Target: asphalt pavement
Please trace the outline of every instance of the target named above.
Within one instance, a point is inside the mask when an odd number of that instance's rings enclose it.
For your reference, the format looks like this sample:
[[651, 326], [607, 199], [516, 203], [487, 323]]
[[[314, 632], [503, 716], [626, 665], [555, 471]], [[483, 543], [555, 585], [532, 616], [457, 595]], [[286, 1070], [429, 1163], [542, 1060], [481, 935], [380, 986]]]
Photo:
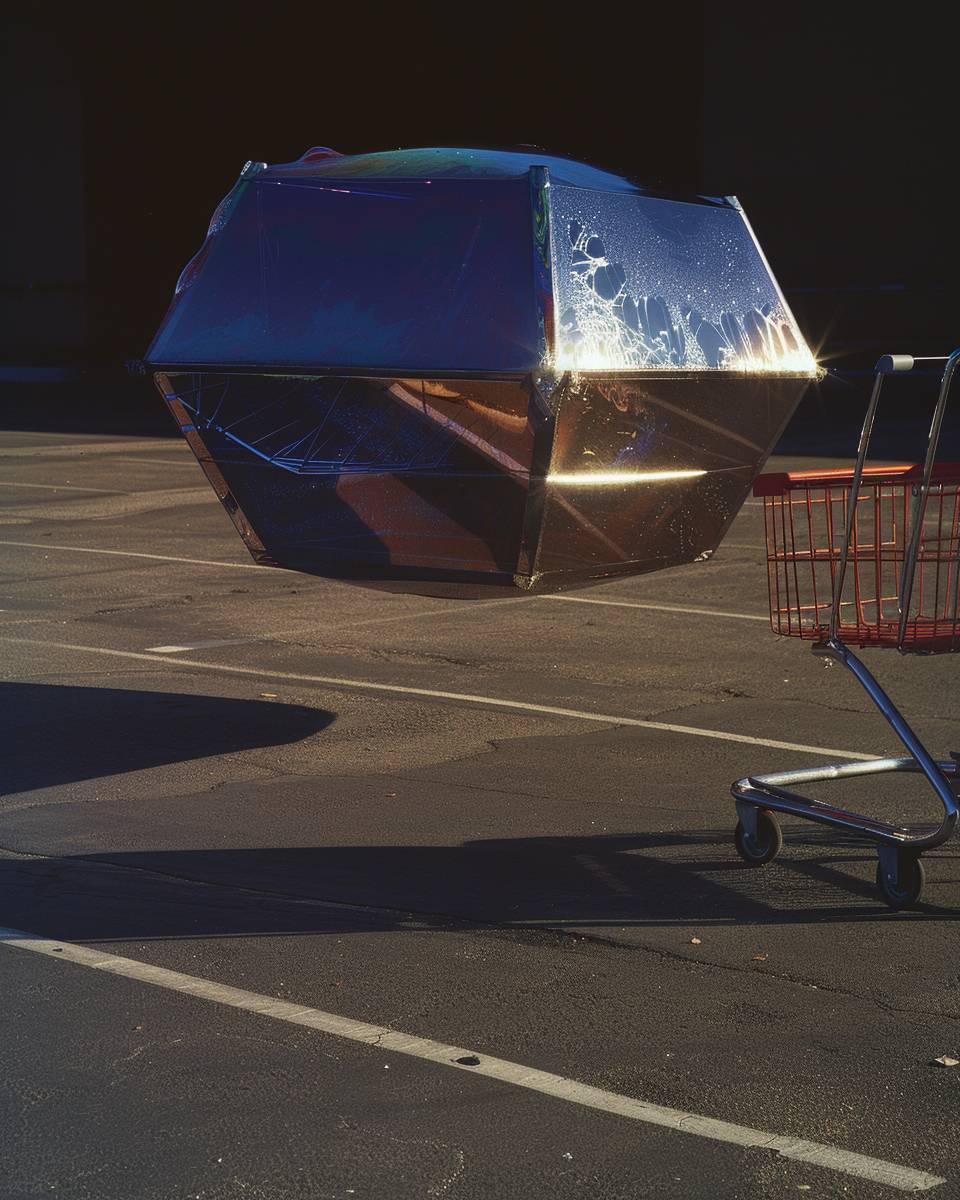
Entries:
[[[188, 1200], [375, 1198], [891, 1197], [910, 1189], [960, 1196], [956, 1132], [960, 1070], [934, 1060], [960, 1056], [960, 864], [955, 843], [928, 855], [923, 907], [893, 914], [876, 895], [872, 846], [809, 824], [787, 824], [783, 856], [760, 871], [744, 867], [734, 851], [730, 782], [749, 772], [816, 764], [838, 755], [897, 753], [897, 742], [850, 677], [768, 630], [762, 508], [749, 501], [710, 561], [547, 597], [501, 593], [467, 601], [404, 587], [385, 590], [254, 566], [184, 443], [171, 439], [22, 431], [0, 434], [0, 698], [4, 732], [0, 823], [0, 978], [5, 1034], [0, 1051], [0, 1200]], [[937, 755], [960, 749], [957, 661], [873, 652], [868, 662]], [[937, 801], [917, 780], [852, 781], [818, 793], [911, 822], [937, 816]], [[812, 457], [772, 460], [769, 469], [837, 463]]]

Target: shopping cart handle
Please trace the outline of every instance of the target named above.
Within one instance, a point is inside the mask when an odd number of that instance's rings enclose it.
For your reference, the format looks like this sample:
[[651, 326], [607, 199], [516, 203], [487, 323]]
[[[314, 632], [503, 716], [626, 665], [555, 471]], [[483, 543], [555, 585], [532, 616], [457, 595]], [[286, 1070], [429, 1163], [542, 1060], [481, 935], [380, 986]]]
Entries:
[[913, 356], [901, 354], [883, 355], [876, 363], [875, 370], [876, 374], [886, 374], [902, 372], [907, 372], [913, 369], [915, 361]]

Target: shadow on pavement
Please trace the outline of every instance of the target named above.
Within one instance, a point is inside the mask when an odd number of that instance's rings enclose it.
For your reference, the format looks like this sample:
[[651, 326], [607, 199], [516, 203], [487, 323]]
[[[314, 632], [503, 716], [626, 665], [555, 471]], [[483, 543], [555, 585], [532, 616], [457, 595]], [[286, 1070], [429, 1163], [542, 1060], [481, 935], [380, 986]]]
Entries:
[[[593, 938], [632, 927], [802, 924], [827, 922], [923, 920], [915, 913], [891, 914], [872, 886], [874, 850], [863, 841], [838, 845], [834, 833], [812, 830], [792, 839], [793, 854], [759, 872], [742, 866], [731, 847], [729, 829], [617, 837], [582, 837], [476, 841], [457, 846], [370, 846], [143, 852], [0, 861], [3, 924], [71, 940], [106, 940], [311, 934], [465, 928], [477, 926], [589, 929]], [[939, 853], [936, 872], [954, 878], [957, 856]], [[955, 919], [960, 909], [930, 908], [927, 917]]]
[[14, 793], [248, 749], [293, 743], [328, 727], [335, 718], [329, 711], [259, 699], [227, 699], [206, 695], [2, 681], [0, 685], [0, 709], [4, 744], [0, 776], [0, 794]]

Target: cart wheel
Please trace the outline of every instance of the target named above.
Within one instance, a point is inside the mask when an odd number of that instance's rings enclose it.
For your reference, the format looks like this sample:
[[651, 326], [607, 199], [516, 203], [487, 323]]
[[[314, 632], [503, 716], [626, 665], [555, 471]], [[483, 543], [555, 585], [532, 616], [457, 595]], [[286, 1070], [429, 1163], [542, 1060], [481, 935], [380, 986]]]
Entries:
[[756, 838], [749, 836], [744, 829], [742, 822], [738, 821], [734, 834], [736, 849], [743, 861], [751, 866], [759, 867], [775, 859], [782, 849], [783, 837], [779, 822], [770, 810], [758, 809], [756, 814], [757, 824]]
[[918, 855], [905, 853], [897, 856], [897, 875], [893, 879], [888, 872], [884, 870], [883, 864], [878, 862], [877, 869], [877, 885], [884, 899], [891, 909], [897, 911], [913, 907], [920, 899], [925, 879], [925, 871]]

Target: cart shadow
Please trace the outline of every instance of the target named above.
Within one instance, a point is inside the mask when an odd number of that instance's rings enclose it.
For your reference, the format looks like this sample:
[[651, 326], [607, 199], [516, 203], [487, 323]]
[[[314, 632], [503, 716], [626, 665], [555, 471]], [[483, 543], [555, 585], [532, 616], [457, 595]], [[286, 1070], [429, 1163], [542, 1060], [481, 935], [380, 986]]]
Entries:
[[[0, 860], [3, 924], [70, 940], [112, 940], [312, 934], [467, 928], [480, 926], [580, 930], [603, 938], [604, 931], [646, 927], [783, 926], [819, 923], [923, 921], [921, 913], [891, 913], [878, 897], [873, 881], [875, 854], [871, 845], [852, 838], [839, 848], [835, 833], [805, 832], [794, 839], [782, 859], [760, 871], [747, 868], [734, 855], [727, 829], [646, 835], [475, 841], [456, 846], [366, 846], [162, 851]], [[956, 881], [957, 856], [939, 853], [931, 872], [939, 884]], [[927, 919], [956, 920], [960, 909], [926, 906]]]

